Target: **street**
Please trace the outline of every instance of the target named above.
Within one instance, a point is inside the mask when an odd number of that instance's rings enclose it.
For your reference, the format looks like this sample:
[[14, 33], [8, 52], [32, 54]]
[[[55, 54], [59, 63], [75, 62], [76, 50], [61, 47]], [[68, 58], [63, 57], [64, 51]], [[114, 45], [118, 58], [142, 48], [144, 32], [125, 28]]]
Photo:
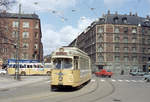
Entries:
[[90, 83], [89, 83], [82, 88], [77, 90], [70, 90], [68, 89], [55, 91], [51, 92], [50, 89], [50, 82], [49, 80], [45, 80], [31, 84], [29, 84], [13, 88], [9, 88], [4, 90], [0, 90], [0, 96], [1, 102], [48, 102], [116, 102], [149, 102], [150, 98], [149, 96], [150, 92], [150, 83], [146, 83], [142, 78], [143, 77], [133, 76], [122, 76], [118, 75], [120, 76], [114, 76], [111, 78], [107, 78], [93, 77]]

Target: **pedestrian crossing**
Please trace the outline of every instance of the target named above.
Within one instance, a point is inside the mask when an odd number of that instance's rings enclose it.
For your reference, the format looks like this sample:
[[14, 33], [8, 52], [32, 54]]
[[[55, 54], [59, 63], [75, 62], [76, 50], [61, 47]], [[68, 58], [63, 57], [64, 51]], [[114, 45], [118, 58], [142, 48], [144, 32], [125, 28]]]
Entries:
[[131, 82], [135, 83], [140, 82], [141, 83], [146, 81], [142, 80], [133, 80], [121, 79], [100, 79], [101, 82], [109, 81], [114, 82], [121, 82], [119, 83], [124, 82], [130, 83]]

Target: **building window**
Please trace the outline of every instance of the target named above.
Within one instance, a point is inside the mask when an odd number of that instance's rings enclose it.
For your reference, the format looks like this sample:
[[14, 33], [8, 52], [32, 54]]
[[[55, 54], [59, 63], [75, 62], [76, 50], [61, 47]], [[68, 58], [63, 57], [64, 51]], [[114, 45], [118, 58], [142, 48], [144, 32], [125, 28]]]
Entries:
[[34, 48], [37, 49], [38, 48], [38, 44], [34, 44]]
[[148, 48], [148, 53], [150, 53], [150, 48]]
[[98, 39], [99, 42], [103, 42], [103, 37], [101, 36], [99, 36]]
[[132, 51], [135, 52], [136, 52], [136, 47], [132, 47]]
[[29, 32], [23, 32], [23, 38], [29, 38]]
[[102, 52], [103, 50], [102, 46], [99, 46], [98, 49], [99, 52]]
[[146, 57], [143, 57], [142, 60], [145, 61], [146, 61]]
[[116, 17], [114, 19], [114, 23], [117, 24], [118, 23], [118, 19], [120, 18]]
[[99, 27], [97, 32], [99, 33], [103, 33], [103, 28], [101, 27]]
[[128, 27], [124, 27], [124, 33], [128, 33]]
[[128, 43], [128, 37], [124, 37], [123, 41], [125, 42], [123, 43]]
[[132, 43], [136, 43], [136, 38], [132, 38]]
[[120, 56], [115, 56], [115, 61], [120, 61]]
[[147, 42], [147, 44], [150, 44], [150, 39], [148, 39]]
[[136, 62], [137, 60], [137, 56], [133, 56], [132, 59], [133, 62]]
[[3, 52], [6, 53], [7, 53], [8, 49], [9, 48], [3, 48]]
[[104, 61], [104, 57], [103, 56], [99, 56], [99, 61]]
[[120, 32], [118, 27], [117, 26], [114, 30], [114, 33], [119, 33]]
[[13, 27], [18, 27], [19, 26], [19, 22], [17, 21], [13, 21]]
[[29, 28], [29, 22], [23, 22], [23, 28]]
[[128, 47], [124, 47], [124, 52], [128, 52]]
[[18, 34], [18, 31], [13, 31], [12, 33], [12, 37], [15, 38], [17, 38]]
[[13, 59], [17, 58], [16, 57], [16, 56], [13, 52], [11, 55], [12, 60]]
[[124, 56], [124, 61], [127, 62], [129, 61], [129, 57], [128, 56]]
[[27, 53], [23, 53], [23, 59], [28, 59], [28, 54]]
[[115, 47], [115, 51], [118, 52], [119, 52], [119, 47]]
[[123, 23], [126, 24], [127, 24], [127, 18], [125, 16], [122, 20]]
[[39, 22], [36, 22], [35, 24], [35, 28], [38, 29], [39, 27]]
[[23, 43], [23, 48], [27, 49], [29, 47], [28, 43]]
[[136, 28], [132, 28], [132, 33], [137, 33], [137, 29]]
[[119, 42], [120, 41], [120, 37], [119, 36], [115, 36], [115, 42]]
[[38, 38], [38, 32], [35, 32], [35, 38]]
[[145, 48], [144, 49], [143, 47], [142, 52], [145, 53]]

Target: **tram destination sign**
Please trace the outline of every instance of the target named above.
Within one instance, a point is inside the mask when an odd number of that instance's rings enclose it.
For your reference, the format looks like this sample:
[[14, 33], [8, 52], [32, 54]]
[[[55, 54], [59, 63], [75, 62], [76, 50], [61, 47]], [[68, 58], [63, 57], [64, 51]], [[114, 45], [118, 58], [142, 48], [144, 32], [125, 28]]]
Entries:
[[67, 55], [67, 52], [56, 52], [56, 55]]

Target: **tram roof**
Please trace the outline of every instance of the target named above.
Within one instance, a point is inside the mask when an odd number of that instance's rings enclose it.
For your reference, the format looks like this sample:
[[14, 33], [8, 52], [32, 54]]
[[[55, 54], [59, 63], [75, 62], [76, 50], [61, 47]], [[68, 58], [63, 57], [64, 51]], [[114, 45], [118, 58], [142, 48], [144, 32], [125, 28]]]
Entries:
[[54, 53], [56, 52], [60, 52], [61, 50], [65, 52], [75, 52], [77, 54], [81, 54], [89, 56], [88, 55], [88, 54], [76, 47], [72, 47], [65, 46], [61, 47], [55, 50]]

